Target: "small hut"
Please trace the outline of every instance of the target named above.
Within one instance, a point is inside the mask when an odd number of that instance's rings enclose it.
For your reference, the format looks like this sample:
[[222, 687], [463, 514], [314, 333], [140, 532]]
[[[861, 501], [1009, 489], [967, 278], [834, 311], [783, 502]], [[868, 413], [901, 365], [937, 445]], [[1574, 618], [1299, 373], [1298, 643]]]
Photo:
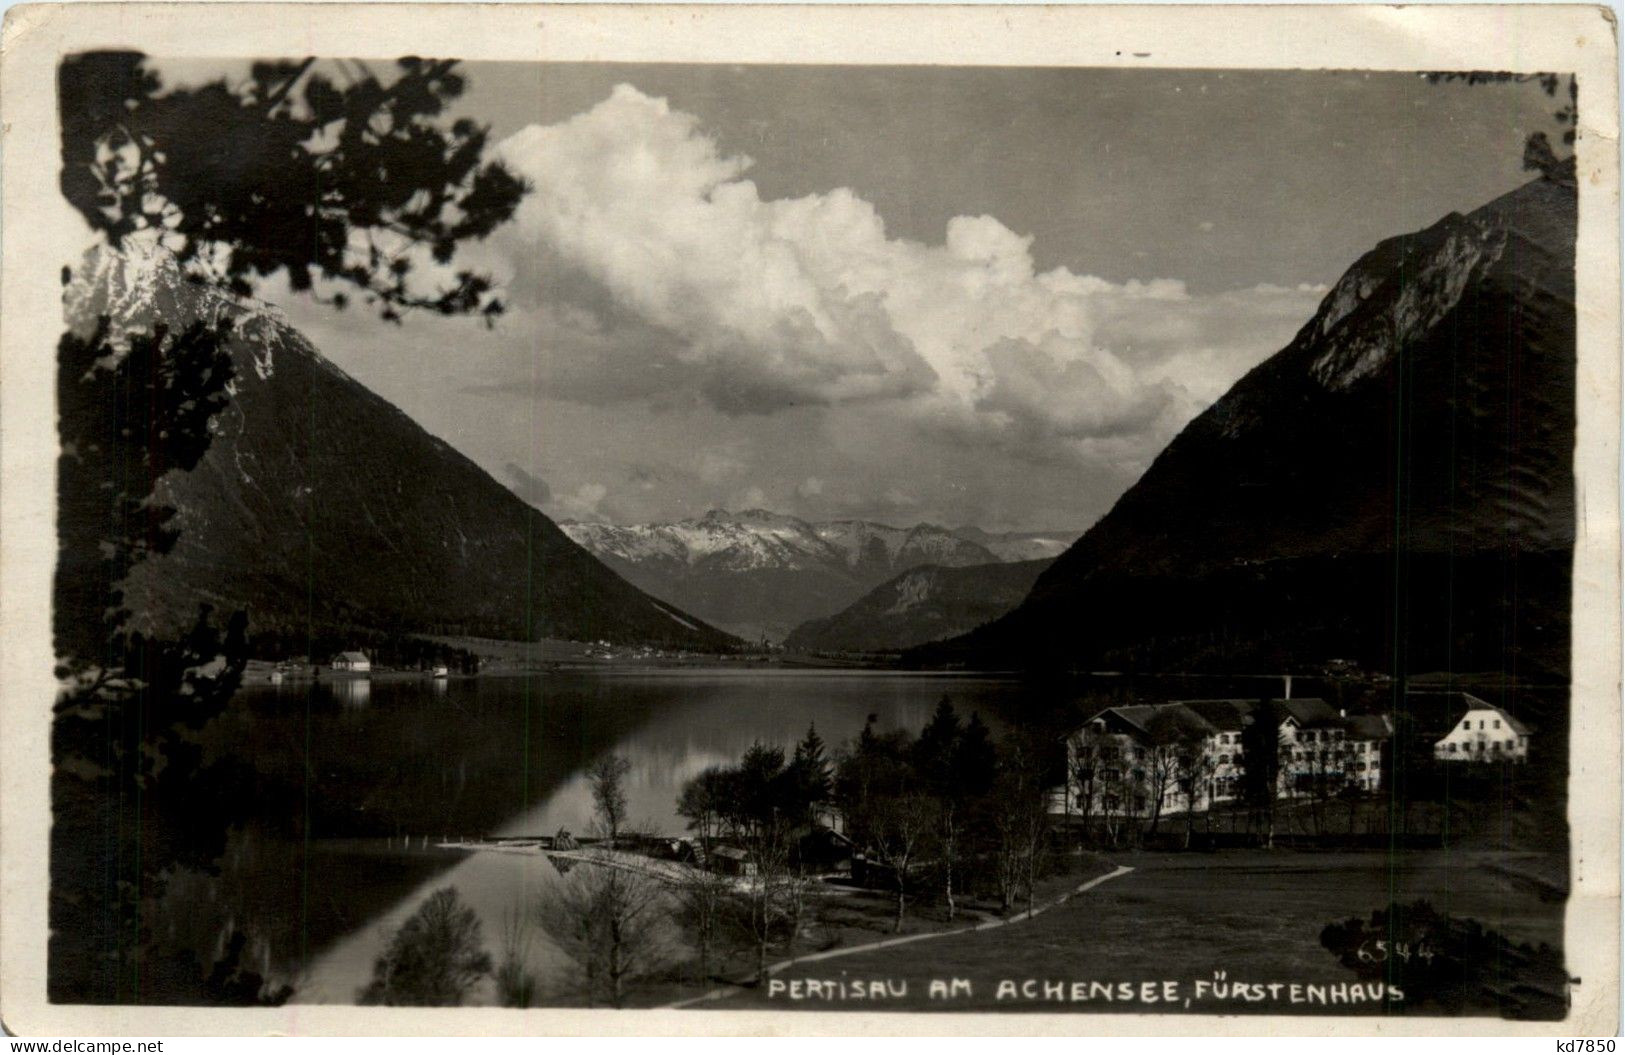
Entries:
[[370, 672], [371, 668], [370, 660], [364, 652], [356, 651], [346, 651], [338, 654], [332, 661], [331, 666], [334, 671], [361, 673]]
[[754, 876], [756, 872], [756, 865], [746, 850], [730, 846], [717, 846], [712, 849], [710, 855], [710, 866], [718, 873], [731, 876]]

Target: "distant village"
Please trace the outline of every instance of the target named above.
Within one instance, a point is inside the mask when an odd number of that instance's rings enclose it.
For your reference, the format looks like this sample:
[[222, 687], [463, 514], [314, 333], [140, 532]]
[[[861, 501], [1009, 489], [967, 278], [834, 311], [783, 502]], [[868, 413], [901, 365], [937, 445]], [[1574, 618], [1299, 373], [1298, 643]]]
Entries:
[[342, 679], [381, 677], [385, 679], [426, 675], [441, 677], [563, 669], [570, 666], [597, 666], [605, 664], [648, 664], [683, 665], [761, 659], [764, 654], [709, 654], [659, 646], [616, 644], [606, 640], [576, 642], [548, 641], [533, 643], [460, 639], [457, 645], [446, 640], [414, 639], [411, 647], [395, 639], [382, 646], [343, 648], [337, 652], [293, 655], [273, 635], [266, 635], [271, 644], [261, 648], [262, 655], [284, 657], [250, 659], [246, 674], [247, 681], [279, 684], [288, 680], [320, 680], [324, 675]]

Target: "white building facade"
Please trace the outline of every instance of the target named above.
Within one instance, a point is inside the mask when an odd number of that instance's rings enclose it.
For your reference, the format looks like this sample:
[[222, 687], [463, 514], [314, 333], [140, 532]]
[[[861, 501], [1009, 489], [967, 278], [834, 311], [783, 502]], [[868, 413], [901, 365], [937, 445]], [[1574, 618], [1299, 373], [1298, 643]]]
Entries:
[[1435, 759], [1447, 762], [1487, 762], [1502, 761], [1523, 762], [1527, 760], [1530, 734], [1528, 728], [1500, 708], [1467, 694], [1462, 694], [1463, 704], [1456, 709], [1460, 712], [1448, 732], [1435, 741], [1433, 751]]
[[1384, 746], [1392, 737], [1393, 729], [1385, 715], [1349, 715], [1319, 700], [1282, 701], [1280, 726], [1281, 756], [1280, 795], [1291, 796], [1338, 794], [1346, 789], [1372, 793], [1382, 786]]
[[356, 673], [370, 672], [371, 666], [370, 660], [365, 653], [357, 651], [347, 651], [335, 656], [331, 665], [333, 670]]
[[[1051, 792], [1051, 812], [1081, 817], [1143, 817], [1204, 811], [1242, 797], [1245, 768], [1244, 729], [1261, 703], [1257, 700], [1174, 700], [1164, 704], [1119, 706], [1100, 711], [1066, 739], [1067, 783]], [[1387, 718], [1379, 715], [1347, 715], [1317, 699], [1268, 701], [1279, 718], [1277, 793], [1279, 797], [1375, 792], [1382, 786], [1387, 744], [1394, 730]]]

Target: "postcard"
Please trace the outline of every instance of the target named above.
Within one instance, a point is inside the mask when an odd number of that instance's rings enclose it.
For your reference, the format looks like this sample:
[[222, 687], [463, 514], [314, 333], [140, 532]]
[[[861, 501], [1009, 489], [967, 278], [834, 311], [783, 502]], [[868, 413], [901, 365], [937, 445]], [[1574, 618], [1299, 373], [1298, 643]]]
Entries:
[[1593, 7], [743, 7], [121, 4], [24, 5], [7, 14], [3, 56], [4, 238], [0, 472], [4, 798], [0, 998], [15, 1033], [1359, 1033], [1612, 1033], [1618, 1028], [1620, 739], [1618, 82], [1613, 18]]

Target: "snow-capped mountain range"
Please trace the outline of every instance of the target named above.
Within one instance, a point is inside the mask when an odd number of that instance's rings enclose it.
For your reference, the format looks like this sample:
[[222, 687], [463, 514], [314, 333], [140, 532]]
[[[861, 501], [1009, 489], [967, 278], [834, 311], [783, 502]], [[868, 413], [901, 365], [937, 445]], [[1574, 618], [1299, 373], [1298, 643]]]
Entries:
[[951, 529], [927, 523], [905, 528], [860, 520], [809, 521], [756, 508], [739, 512], [713, 510], [701, 517], [670, 522], [629, 525], [560, 521], [565, 534], [643, 589], [745, 637], [778, 640], [805, 620], [833, 614], [883, 582], [904, 571], [926, 565], [961, 567], [1059, 555], [1076, 537], [1067, 533], [987, 533], [975, 528]]

